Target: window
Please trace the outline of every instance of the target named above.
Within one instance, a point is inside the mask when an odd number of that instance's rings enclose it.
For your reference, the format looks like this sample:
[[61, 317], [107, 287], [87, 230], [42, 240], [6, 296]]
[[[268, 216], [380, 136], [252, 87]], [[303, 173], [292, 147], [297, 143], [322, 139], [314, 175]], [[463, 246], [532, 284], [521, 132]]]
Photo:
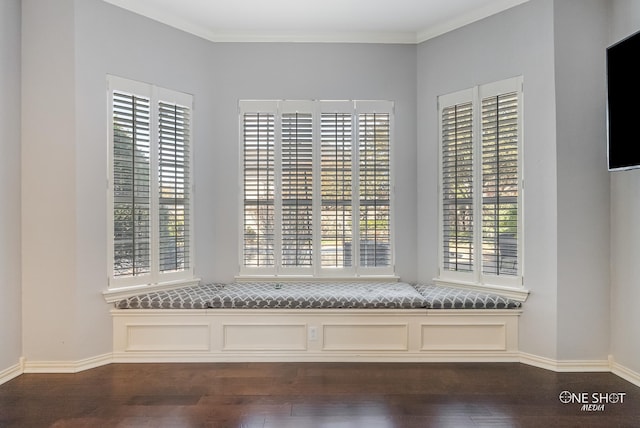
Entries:
[[108, 188], [109, 210], [109, 244], [110, 286], [124, 286], [154, 284], [191, 278], [193, 274], [191, 189], [190, 156], [192, 96], [141, 83], [110, 76], [108, 80], [109, 92], [109, 173]]
[[389, 102], [361, 101], [240, 101], [242, 193], [241, 275], [285, 275], [328, 276], [393, 275], [391, 140], [393, 103]]
[[515, 78], [439, 97], [440, 139], [440, 280], [472, 283], [513, 286], [522, 284], [522, 182], [521, 178], [522, 78]]

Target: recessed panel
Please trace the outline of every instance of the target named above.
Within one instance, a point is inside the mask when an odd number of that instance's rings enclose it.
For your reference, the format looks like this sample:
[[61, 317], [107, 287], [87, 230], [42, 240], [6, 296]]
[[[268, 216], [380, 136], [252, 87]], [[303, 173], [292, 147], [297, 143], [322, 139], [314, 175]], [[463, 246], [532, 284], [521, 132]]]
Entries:
[[210, 346], [209, 324], [193, 325], [127, 325], [127, 351], [208, 351]]
[[225, 324], [223, 328], [224, 339], [223, 350], [228, 351], [233, 350], [252, 351], [279, 351], [306, 350], [306, 324]]
[[462, 350], [475, 351], [487, 351], [506, 350], [506, 330], [504, 324], [430, 324], [432, 325], [422, 324], [422, 345], [421, 350], [428, 351], [458, 351]]
[[408, 328], [407, 324], [331, 324], [323, 326], [323, 350], [340, 351], [403, 351], [408, 349]]

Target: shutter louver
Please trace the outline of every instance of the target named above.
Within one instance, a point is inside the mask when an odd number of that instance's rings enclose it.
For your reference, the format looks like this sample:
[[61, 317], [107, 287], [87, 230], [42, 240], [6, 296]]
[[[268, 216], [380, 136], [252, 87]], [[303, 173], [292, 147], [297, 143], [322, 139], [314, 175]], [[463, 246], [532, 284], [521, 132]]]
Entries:
[[449, 271], [464, 272], [472, 271], [474, 266], [473, 227], [474, 223], [473, 210], [473, 126], [472, 103], [468, 102], [444, 108], [442, 112], [442, 163], [441, 167], [442, 175], [442, 237], [444, 269]]
[[245, 113], [243, 119], [243, 134], [244, 212], [243, 216], [244, 228], [244, 265], [253, 267], [274, 266], [274, 201], [275, 169], [274, 165], [275, 153], [274, 143], [275, 137], [274, 115], [270, 113]]
[[282, 116], [281, 149], [282, 154], [281, 169], [282, 213], [282, 266], [312, 266], [313, 232], [312, 224], [313, 212], [313, 122], [311, 113], [284, 113]]
[[190, 113], [189, 108], [170, 103], [160, 102], [158, 126], [159, 138], [159, 198], [158, 202], [159, 218], [159, 272], [179, 271], [188, 269], [190, 265], [190, 226], [189, 222], [190, 176], [189, 154], [190, 130]]
[[114, 250], [113, 277], [135, 276], [149, 273], [151, 256], [151, 220], [150, 216], [151, 206], [150, 184], [151, 180], [150, 157], [150, 99], [119, 92], [113, 92], [113, 216]]
[[375, 267], [390, 266], [391, 262], [390, 229], [390, 115], [386, 113], [367, 113], [358, 115], [359, 125], [359, 197], [360, 267]]
[[322, 267], [335, 268], [351, 266], [352, 226], [352, 213], [353, 209], [352, 194], [352, 115], [347, 113], [323, 113], [321, 117], [321, 228], [322, 252], [321, 263]]
[[518, 159], [518, 93], [509, 93], [482, 99], [482, 110], [482, 235], [483, 273], [497, 275], [518, 275], [518, 192], [519, 188]]

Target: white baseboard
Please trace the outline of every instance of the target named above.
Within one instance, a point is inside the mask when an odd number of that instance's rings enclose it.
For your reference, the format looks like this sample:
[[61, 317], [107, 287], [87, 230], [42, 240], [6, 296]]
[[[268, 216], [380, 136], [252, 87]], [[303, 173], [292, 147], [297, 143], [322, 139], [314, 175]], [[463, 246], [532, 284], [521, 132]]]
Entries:
[[142, 363], [201, 362], [334, 362], [385, 363], [404, 363], [475, 362], [481, 363], [488, 362], [519, 362], [519, 353], [465, 352], [445, 352], [437, 354], [403, 353], [396, 353], [372, 352], [366, 354], [357, 352], [347, 353], [295, 353], [265, 352], [261, 353], [251, 352], [243, 352], [221, 353], [216, 355], [194, 352], [118, 352], [113, 355], [113, 363]]
[[24, 371], [24, 359], [21, 357], [18, 363], [5, 369], [0, 372], [0, 385], [1, 385], [21, 375]]
[[618, 376], [639, 387], [640, 387], [640, 374], [626, 367], [621, 365], [614, 360], [611, 355], [610, 362], [611, 372]]
[[557, 372], [610, 372], [611, 370], [609, 360], [556, 360], [522, 352], [520, 354], [520, 362], [529, 365]]
[[113, 363], [159, 363], [182, 362], [275, 362], [291, 361], [318, 362], [478, 362], [518, 362], [556, 372], [610, 372], [635, 385], [640, 387], [640, 374], [618, 363], [610, 355], [609, 360], [556, 360], [523, 352], [515, 353], [467, 352], [445, 352], [435, 355], [414, 354], [401, 356], [390, 353], [382, 353], [370, 355], [355, 354], [349, 355], [338, 353], [334, 354], [300, 355], [282, 354], [265, 352], [261, 355], [240, 353], [227, 353], [214, 357], [195, 352], [157, 353], [148, 352], [136, 353], [109, 353], [76, 361], [67, 362], [61, 361], [27, 361], [22, 357], [17, 364], [0, 371], [0, 386], [24, 373], [75, 373]]
[[113, 362], [113, 353], [108, 353], [99, 356], [91, 357], [82, 360], [74, 361], [25, 361], [23, 373], [75, 373], [109, 364]]

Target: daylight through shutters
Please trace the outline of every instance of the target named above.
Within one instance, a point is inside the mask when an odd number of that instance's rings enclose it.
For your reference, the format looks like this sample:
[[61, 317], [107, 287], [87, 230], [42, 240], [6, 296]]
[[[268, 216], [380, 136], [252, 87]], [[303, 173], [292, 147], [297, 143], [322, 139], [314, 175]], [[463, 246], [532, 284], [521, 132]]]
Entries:
[[192, 237], [191, 180], [190, 157], [192, 96], [139, 82], [108, 76], [110, 125], [109, 154], [108, 218], [111, 231], [108, 253], [112, 268], [109, 278], [110, 286], [120, 287], [146, 285], [172, 281], [192, 280]]
[[472, 104], [468, 102], [444, 108], [442, 114], [442, 213], [443, 221], [442, 242], [444, 258], [444, 269], [451, 271], [471, 271], [474, 266], [474, 250], [473, 241], [474, 237], [473, 180], [473, 121]]
[[274, 159], [275, 161], [274, 134], [275, 130], [274, 115], [269, 113], [246, 113], [243, 119], [243, 143], [244, 205], [244, 266], [274, 266], [274, 220], [275, 216], [274, 207], [275, 176]]
[[189, 141], [190, 117], [188, 108], [174, 104], [163, 102], [159, 102], [159, 235], [159, 267], [161, 272], [181, 270], [189, 266], [189, 232], [190, 228], [189, 203]]
[[517, 93], [510, 93], [486, 98], [482, 100], [482, 241], [483, 273], [499, 275], [513, 275], [517, 273], [518, 253], [517, 249], [518, 205], [518, 100]]
[[522, 264], [522, 187], [521, 170], [522, 77], [516, 77], [445, 95], [439, 97], [440, 145], [440, 274], [439, 280], [500, 286], [519, 286], [523, 285]]
[[390, 130], [390, 119], [389, 114], [359, 114], [359, 163], [360, 235], [360, 262], [362, 266], [389, 266], [391, 262], [390, 241]]
[[322, 267], [339, 268], [352, 266], [350, 251], [345, 252], [345, 248], [351, 249], [352, 243], [352, 145], [352, 115], [347, 113], [323, 113], [321, 127], [321, 194], [322, 202], [321, 213]]
[[313, 186], [313, 138], [312, 115], [308, 113], [284, 113], [282, 117], [282, 228], [282, 266], [312, 266]]
[[242, 209], [243, 223], [241, 261], [241, 274], [335, 276], [353, 276], [362, 273], [393, 275], [393, 256], [391, 222], [391, 157], [392, 103], [383, 101], [288, 101], [240, 101], [243, 204]]
[[131, 276], [149, 273], [151, 266], [151, 209], [150, 186], [151, 177], [150, 162], [150, 99], [114, 91], [113, 98], [113, 209], [114, 228], [113, 273], [114, 277]]

